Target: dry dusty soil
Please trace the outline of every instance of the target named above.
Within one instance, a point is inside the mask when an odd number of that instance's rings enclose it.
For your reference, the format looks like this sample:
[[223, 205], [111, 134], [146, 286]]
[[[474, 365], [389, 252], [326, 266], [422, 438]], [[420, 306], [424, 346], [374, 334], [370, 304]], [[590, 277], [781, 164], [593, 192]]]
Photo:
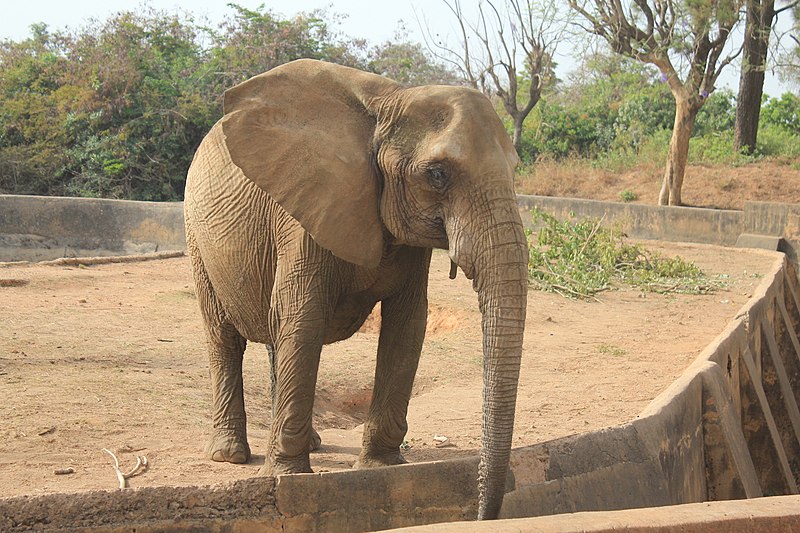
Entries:
[[[130, 480], [132, 486], [210, 484], [254, 475], [263, 462], [270, 417], [266, 349], [252, 343], [246, 351], [245, 386], [253, 460], [247, 465], [217, 464], [204, 459], [203, 448], [210, 429], [210, 396], [201, 325], [186, 258], [82, 267], [19, 265], [0, 268], [0, 496], [116, 488], [117, 480], [104, 447], [116, 451], [125, 470], [133, 465], [136, 455], [147, 455], [150, 470]], [[714, 276], [722, 276], [728, 287], [714, 294], [698, 296], [644, 294], [630, 287], [602, 293], [599, 301], [576, 301], [537, 291], [530, 292], [514, 445], [520, 446], [618, 424], [633, 418], [688, 365], [737, 313], [778, 256], [773, 253], [681, 244], [650, 243], [646, 246], [692, 260]], [[431, 271], [429, 330], [410, 408], [407, 458], [411, 461], [449, 458], [474, 453], [479, 446], [481, 375], [481, 341], [476, 299], [469, 282], [461, 276], [450, 282], [447, 255], [436, 252]], [[373, 318], [353, 338], [323, 349], [314, 421], [323, 436], [323, 448], [311, 458], [315, 470], [349, 469], [359, 448], [361, 423], [370, 397], [378, 324]], [[75, 469], [70, 475], [55, 475], [56, 469]]]
[[[741, 166], [719, 165], [688, 165], [682, 191], [682, 200], [688, 206], [742, 210], [746, 201], [800, 203], [800, 160], [764, 160]], [[619, 202], [623, 193], [635, 198], [634, 203], [656, 205], [664, 173], [664, 164], [643, 162], [632, 168], [621, 171], [593, 168], [586, 161], [568, 161], [564, 162], [541, 162], [534, 165], [517, 180], [517, 193], [551, 196], [569, 197]]]

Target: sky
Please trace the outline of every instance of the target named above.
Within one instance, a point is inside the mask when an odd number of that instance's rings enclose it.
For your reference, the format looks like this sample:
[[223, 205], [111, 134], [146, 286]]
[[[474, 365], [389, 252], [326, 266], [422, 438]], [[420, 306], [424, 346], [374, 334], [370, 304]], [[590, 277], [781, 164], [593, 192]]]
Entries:
[[[434, 33], [453, 38], [455, 34], [454, 18], [442, 1], [433, 0], [313, 0], [196, 0], [192, 2], [173, 0], [148, 0], [147, 5], [170, 12], [186, 10], [197, 16], [206, 16], [212, 24], [218, 22], [233, 11], [226, 5], [232, 2], [250, 9], [256, 9], [263, 4], [273, 12], [286, 16], [322, 8], [345, 16], [338, 29], [347, 35], [363, 38], [374, 44], [392, 39], [400, 27], [405, 27], [411, 40], [423, 42], [420, 20]], [[21, 40], [28, 36], [30, 24], [44, 21], [51, 29], [80, 28], [92, 19], [104, 20], [114, 13], [124, 10], [131, 10], [143, 5], [140, 0], [80, 0], [71, 2], [63, 0], [3, 0], [0, 21], [0, 39]], [[559, 47], [558, 74], [563, 79], [576, 64], [568, 48], [563, 44]], [[725, 87], [736, 92], [738, 85], [738, 66], [730, 65], [717, 83], [718, 88]], [[776, 76], [768, 72], [766, 78], [765, 91], [775, 97], [791, 89], [781, 83]], [[476, 1], [464, 0], [465, 12], [475, 11]]]
[[[437, 1], [419, 1], [399, 0], [378, 2], [366, 0], [199, 0], [192, 2], [169, 0], [150, 0], [145, 4], [168, 11], [186, 10], [198, 15], [206, 15], [213, 23], [221, 20], [225, 15], [234, 12], [226, 5], [232, 2], [249, 9], [256, 9], [262, 4], [272, 11], [287, 16], [320, 8], [326, 8], [331, 12], [348, 15], [341, 27], [344, 32], [353, 36], [363, 37], [375, 43], [392, 38], [402, 19], [415, 34], [417, 29], [415, 10], [420, 11], [423, 4], [424, 11], [438, 16], [447, 14], [445, 6]], [[29, 26], [36, 22], [44, 22], [53, 28], [79, 27], [93, 17], [101, 20], [118, 11], [133, 9], [144, 4], [137, 0], [81, 0], [74, 2], [59, 0], [4, 0], [3, 13], [0, 19], [0, 38], [20, 39], [27, 36]]]

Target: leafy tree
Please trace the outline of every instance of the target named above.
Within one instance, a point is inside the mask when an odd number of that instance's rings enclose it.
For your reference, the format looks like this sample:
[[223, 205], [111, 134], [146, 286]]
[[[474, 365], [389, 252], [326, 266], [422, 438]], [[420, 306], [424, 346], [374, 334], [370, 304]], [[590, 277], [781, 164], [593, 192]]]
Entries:
[[606, 154], [611, 150], [638, 152], [640, 145], [654, 132], [669, 126], [674, 115], [674, 101], [667, 87], [659, 82], [652, 68], [622, 56], [601, 50], [587, 55], [565, 82], [560, 82], [549, 91], [531, 115], [530, 126], [526, 127], [520, 152], [523, 161], [530, 162], [540, 156], [560, 158], [570, 155], [592, 158]]
[[699, 136], [722, 133], [731, 131], [734, 127], [736, 116], [735, 95], [730, 89], [724, 89], [719, 91], [715, 91], [707, 100], [698, 113], [693, 134]]
[[52, 33], [43, 25], [33, 26], [31, 37], [19, 43], [0, 42], [0, 190], [19, 193], [79, 195], [146, 200], [175, 200], [182, 196], [186, 172], [198, 143], [222, 113], [221, 96], [225, 89], [253, 75], [293, 59], [311, 57], [348, 64], [363, 64], [355, 44], [335, 37], [319, 14], [301, 15], [285, 20], [261, 7], [255, 12], [232, 4], [233, 13], [217, 30], [198, 27], [186, 16], [149, 9], [117, 13], [106, 21], [93, 23], [72, 33]]
[[800, 134], [800, 97], [791, 93], [784, 93], [780, 98], [769, 98], [762, 108], [761, 117], [763, 123], [780, 127], [789, 132], [796, 134]]
[[64, 84], [92, 92], [84, 107], [73, 109], [65, 128], [71, 138], [69, 149], [72, 177], [66, 190], [73, 194], [149, 200], [173, 200], [181, 197], [187, 169], [195, 147], [215, 119], [206, 104], [207, 93], [195, 82], [204, 74], [197, 32], [189, 23], [179, 17], [148, 9], [142, 13], [122, 12], [97, 27], [85, 29], [74, 36]]
[[770, 43], [774, 23], [781, 13], [800, 6], [800, 2], [794, 1], [776, 9], [775, 0], [745, 0], [746, 16], [742, 64], [740, 74], [739, 89], [736, 110], [736, 121], [734, 131], [734, 149], [738, 152], [752, 153], [756, 147], [764, 81]]
[[589, 54], [570, 79], [571, 83], [560, 100], [582, 109], [582, 114], [597, 122], [598, 150], [607, 150], [613, 147], [637, 150], [643, 139], [654, 131], [665, 128], [665, 122], [674, 116], [674, 102], [664, 84], [659, 83], [652, 67], [617, 54], [602, 51]]
[[5, 191], [32, 194], [43, 194], [49, 191], [57, 174], [66, 163], [66, 157], [61, 148], [66, 141], [65, 132], [62, 128], [64, 108], [69, 108], [71, 101], [79, 101], [84, 97], [80, 92], [62, 88], [61, 76], [66, 63], [64, 56], [65, 40], [62, 35], [52, 33], [43, 23], [31, 26], [31, 36], [19, 42], [5, 41], [0, 44], [0, 140], [0, 191]]
[[256, 11], [234, 4], [228, 4], [235, 12], [224, 20], [217, 30], [207, 28], [212, 44], [210, 56], [210, 68], [214, 75], [220, 97], [224, 90], [251, 77], [293, 60], [304, 58], [318, 59], [350, 66], [363, 66], [350, 43], [336, 39], [325, 18], [327, 14], [320, 10], [309, 13], [300, 13], [289, 19], [283, 19], [277, 14], [264, 8], [263, 3]]
[[395, 37], [395, 41], [386, 41], [379, 45], [372, 48], [368, 56], [367, 69], [375, 73], [386, 76], [403, 84], [411, 86], [429, 84], [438, 84], [453, 85], [458, 84], [462, 81], [453, 71], [429, 56], [425, 48], [419, 43], [408, 41], [405, 35], [401, 34]]
[[570, 0], [569, 4], [587, 23], [585, 30], [602, 38], [616, 52], [639, 61], [655, 65], [670, 88], [676, 103], [673, 131], [659, 202], [663, 205], [681, 205], [681, 192], [688, 156], [689, 142], [698, 112], [715, 88], [715, 84], [724, 67], [732, 61], [735, 54], [723, 57], [731, 30], [738, 22], [741, 0], [636, 0], [632, 2], [622, 2], [615, 0]]

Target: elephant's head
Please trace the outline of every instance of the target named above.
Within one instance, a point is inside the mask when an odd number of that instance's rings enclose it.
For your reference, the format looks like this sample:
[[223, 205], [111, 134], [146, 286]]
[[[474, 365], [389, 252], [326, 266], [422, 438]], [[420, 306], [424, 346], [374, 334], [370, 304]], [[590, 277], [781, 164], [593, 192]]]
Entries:
[[478, 291], [484, 338], [484, 376], [482, 448], [479, 475], [479, 518], [496, 518], [502, 502], [511, 444], [527, 296], [527, 245], [513, 191], [513, 172], [519, 158], [489, 100], [479, 92], [461, 87], [432, 86], [404, 88], [385, 78], [345, 67], [302, 59], [255, 77], [226, 92], [223, 130], [233, 162], [299, 222], [319, 244], [346, 261], [368, 267], [378, 266], [386, 242], [447, 249], [452, 261], [462, 269]]

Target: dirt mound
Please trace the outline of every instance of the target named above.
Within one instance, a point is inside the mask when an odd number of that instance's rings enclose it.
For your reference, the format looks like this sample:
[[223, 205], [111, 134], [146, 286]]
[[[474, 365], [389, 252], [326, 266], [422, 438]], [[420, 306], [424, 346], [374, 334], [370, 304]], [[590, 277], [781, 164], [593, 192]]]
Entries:
[[330, 428], [341, 428], [349, 430], [354, 428], [363, 423], [366, 419], [372, 397], [372, 388], [365, 386], [355, 390], [341, 389], [333, 390], [325, 388], [316, 390], [314, 405], [314, 425], [318, 431]]
[[29, 280], [23, 279], [0, 279], [0, 287], [21, 287], [29, 284]]
[[[462, 323], [463, 324], [467, 314], [460, 310], [434, 304], [429, 304], [428, 313], [426, 337], [457, 331]], [[381, 322], [381, 306], [379, 302], [365, 321], [359, 330], [360, 333], [364, 333], [379, 334]]]

